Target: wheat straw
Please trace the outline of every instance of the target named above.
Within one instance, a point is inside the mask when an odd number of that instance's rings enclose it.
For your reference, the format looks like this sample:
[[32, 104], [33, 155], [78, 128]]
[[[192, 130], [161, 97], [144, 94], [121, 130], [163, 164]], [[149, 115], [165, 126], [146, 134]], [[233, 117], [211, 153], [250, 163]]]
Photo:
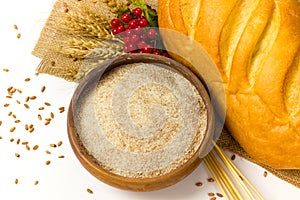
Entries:
[[[228, 174], [213, 152], [213, 151], [208, 154], [204, 159], [204, 161], [211, 174], [212, 174], [224, 195], [226, 199], [242, 199], [246, 199], [255, 200], [253, 193], [261, 200], [265, 199], [262, 196], [255, 188], [250, 182], [236, 167], [222, 150], [222, 149], [215, 144], [215, 151], [220, 159], [223, 163], [231, 175], [230, 177]], [[235, 182], [232, 181], [231, 176], [232, 176], [234, 178]], [[243, 189], [240, 192], [239, 189]], [[248, 190], [251, 189], [252, 191]], [[244, 198], [243, 195], [246, 197]], [[237, 183], [237, 185], [234, 184]]]
[[221, 190], [223, 194], [226, 199], [232, 199], [233, 197], [224, 183], [225, 182], [220, 181], [220, 180], [217, 176], [215, 167], [211, 164], [211, 161], [209, 161], [208, 157], [204, 159], [204, 161], [207, 167], [212, 175], [215, 179]]
[[252, 199], [255, 199], [252, 195], [251, 193], [246, 186], [242, 182], [244, 181], [248, 186], [257, 196], [260, 200], [262, 200], [264, 199], [260, 193], [257, 190], [250, 182], [241, 172], [231, 161], [222, 150], [219, 146], [215, 145], [216, 152], [217, 152], [219, 156], [225, 164], [228, 169], [230, 169], [233, 174], [238, 182], [239, 182], [242, 187], [246, 187], [247, 189], [246, 189], [251, 195]]
[[229, 190], [229, 195], [230, 193], [233, 197], [233, 199], [243, 199], [242, 195], [241, 194], [238, 189], [232, 181], [229, 176], [224, 169], [220, 164], [216, 158], [213, 153], [208, 154], [209, 164], [213, 165], [216, 171], [217, 177], [214, 178], [217, 179], [218, 179], [224, 183], [226, 188]]

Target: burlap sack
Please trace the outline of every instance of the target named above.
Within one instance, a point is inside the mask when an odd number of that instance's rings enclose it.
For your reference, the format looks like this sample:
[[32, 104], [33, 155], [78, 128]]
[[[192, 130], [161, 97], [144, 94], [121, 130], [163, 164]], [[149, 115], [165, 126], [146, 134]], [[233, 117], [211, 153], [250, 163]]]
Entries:
[[[56, 27], [60, 27], [60, 17], [65, 11], [67, 3], [69, 9], [78, 9], [78, 6], [83, 5], [90, 9], [94, 12], [110, 19], [114, 18], [116, 16], [110, 12], [108, 6], [100, 0], [97, 1], [93, 0], [58, 0], [55, 4], [51, 13], [42, 31], [39, 39], [33, 51], [33, 55], [41, 58], [42, 60], [40, 64], [37, 68], [37, 73], [45, 73], [59, 77], [71, 81], [79, 80], [78, 73], [83, 61], [66, 56], [59, 51], [60, 48], [65, 39], [63, 33]], [[224, 128], [218, 143], [222, 148], [233, 152], [255, 163], [249, 156], [239, 145]], [[300, 188], [300, 170], [276, 170], [264, 165], [258, 164], [264, 168], [282, 179]], [[145, 2], [156, 10], [157, 6], [158, 0], [145, 0]], [[126, 2], [126, 0], [115, 0], [118, 2]]]

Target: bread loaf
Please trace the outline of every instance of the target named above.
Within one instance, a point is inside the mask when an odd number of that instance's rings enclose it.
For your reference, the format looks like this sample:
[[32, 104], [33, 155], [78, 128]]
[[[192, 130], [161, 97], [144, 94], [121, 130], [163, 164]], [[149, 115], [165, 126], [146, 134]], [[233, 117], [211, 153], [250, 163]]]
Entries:
[[[224, 82], [226, 95], [226, 126], [232, 135], [252, 158], [259, 162], [278, 169], [300, 169], [300, 3], [296, 0], [172, 0], [160, 0], [158, 5], [159, 27], [171, 29], [181, 32], [198, 42], [204, 47], [216, 64]], [[172, 38], [168, 38], [167, 49], [173, 45], [178, 45], [177, 41], [171, 44]]]

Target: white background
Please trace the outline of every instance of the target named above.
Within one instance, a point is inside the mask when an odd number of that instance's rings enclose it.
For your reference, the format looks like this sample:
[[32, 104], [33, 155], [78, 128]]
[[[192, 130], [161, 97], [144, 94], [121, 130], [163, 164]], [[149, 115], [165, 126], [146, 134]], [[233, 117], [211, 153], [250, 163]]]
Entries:
[[[52, 76], [44, 75], [35, 76], [35, 69], [40, 60], [30, 54], [42, 28], [52, 8], [54, 0], [19, 0], [9, 1], [1, 1], [0, 13], [0, 119], [3, 123], [0, 127], [0, 165], [0, 200], [16, 200], [20, 199], [31, 200], [60, 200], [67, 199], [78, 200], [101, 199], [128, 199], [132, 200], [139, 199], [149, 200], [154, 199], [210, 199], [207, 192], [221, 192], [215, 183], [208, 183], [206, 179], [211, 176], [203, 163], [188, 177], [176, 185], [160, 191], [144, 193], [129, 192], [113, 188], [101, 182], [89, 174], [80, 164], [73, 153], [68, 140], [66, 126], [67, 112], [60, 114], [58, 108], [64, 105], [66, 109], [77, 85]], [[265, 170], [241, 158], [237, 157], [234, 162], [239, 168], [267, 200], [295, 199], [300, 196], [300, 189], [293, 186], [275, 177], [269, 173], [267, 177], [262, 176]], [[22, 94], [15, 93], [13, 100], [5, 98], [8, 86], [13, 86], [22, 90]], [[44, 118], [49, 116], [50, 111], [54, 113], [55, 117], [50, 125], [46, 126], [36, 117], [40, 113]], [[21, 142], [28, 141], [31, 149], [36, 143], [40, 149], [27, 151], [24, 145], [15, 143], [19, 137]], [[22, 104], [27, 96], [37, 95], [37, 99], [29, 102], [30, 109], [26, 109]], [[30, 134], [25, 131], [24, 127], [26, 123], [35, 125], [35, 131]], [[16, 125], [13, 118], [7, 115], [11, 110], [22, 122]], [[48, 145], [59, 141], [63, 141], [63, 145], [58, 148], [52, 148]], [[43, 111], [37, 110], [46, 101], [52, 104]], [[18, 127], [12, 134], [9, 130], [12, 126]], [[44, 84], [47, 90], [42, 94], [40, 90]], [[85, 190], [89, 187], [95, 194], [90, 194]], [[203, 183], [202, 187], [194, 186], [199, 181]], [[19, 30], [14, 30], [14, 24], [18, 24]], [[32, 79], [28, 83], [23, 80], [28, 77]], [[4, 72], [2, 68], [9, 68], [10, 72]], [[6, 103], [10, 103], [9, 108], [2, 107]], [[58, 159], [58, 155], [64, 155], [65, 159]], [[51, 159], [51, 164], [47, 166], [45, 162]], [[46, 154], [45, 150], [52, 151], [51, 155]], [[22, 157], [16, 158], [15, 153], [19, 153]], [[21, 38], [17, 39], [17, 33], [21, 33]], [[36, 180], [40, 181], [38, 185], [33, 185]], [[16, 100], [22, 101], [20, 105], [16, 103]], [[15, 142], [10, 142], [10, 138], [14, 138]], [[15, 184], [16, 177], [20, 183]]]

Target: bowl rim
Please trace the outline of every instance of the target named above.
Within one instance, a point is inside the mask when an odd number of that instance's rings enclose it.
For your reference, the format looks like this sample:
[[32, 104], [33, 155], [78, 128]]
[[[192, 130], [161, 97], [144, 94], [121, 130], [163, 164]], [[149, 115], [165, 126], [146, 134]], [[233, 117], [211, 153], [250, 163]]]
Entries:
[[[101, 181], [118, 188], [135, 191], [151, 191], [165, 188], [176, 183], [188, 175], [199, 165], [201, 160], [199, 157], [201, 151], [209, 147], [214, 133], [213, 129], [214, 115], [213, 108], [204, 82], [187, 67], [180, 63], [172, 59], [156, 55], [142, 53], [144, 54], [125, 54], [103, 63], [94, 69], [85, 77], [81, 81], [77, 87], [73, 95], [69, 106], [67, 120], [67, 130], [70, 143], [74, 153], [83, 166], [93, 175]], [[207, 112], [207, 121], [206, 128], [201, 143], [196, 151], [185, 163], [168, 173], [158, 176], [146, 178], [139, 178], [125, 177], [111, 172], [104, 169], [98, 164], [96, 159], [86, 151], [84, 145], [82, 144], [76, 131], [73, 115], [74, 111], [74, 107], [83, 95], [91, 90], [99, 80], [99, 75], [101, 75], [116, 67], [126, 64], [130, 64], [131, 63], [153, 63], [166, 65], [173, 69], [177, 72], [182, 75], [194, 85], [202, 98]]]

